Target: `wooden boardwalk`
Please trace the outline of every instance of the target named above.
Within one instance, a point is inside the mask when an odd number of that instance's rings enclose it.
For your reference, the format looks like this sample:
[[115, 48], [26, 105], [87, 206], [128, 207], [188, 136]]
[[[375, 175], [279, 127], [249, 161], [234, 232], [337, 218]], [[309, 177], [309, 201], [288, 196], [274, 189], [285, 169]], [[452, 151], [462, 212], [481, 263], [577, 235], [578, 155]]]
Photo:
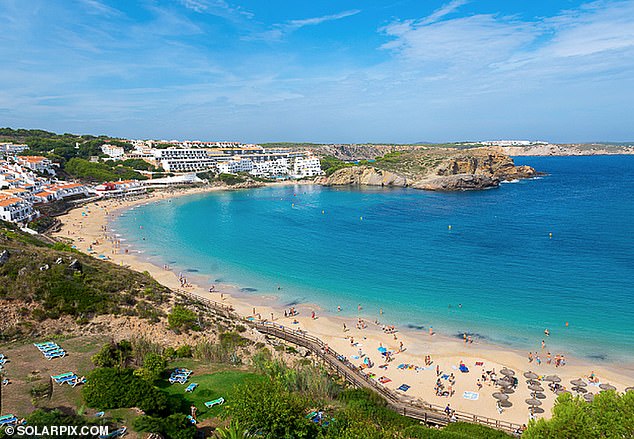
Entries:
[[[176, 290], [180, 294], [206, 305], [210, 311], [217, 315], [243, 322], [263, 334], [275, 337], [306, 349], [318, 358], [334, 372], [343, 378], [354, 387], [371, 389], [380, 395], [386, 402], [389, 408], [405, 416], [422, 421], [428, 424], [444, 426], [450, 422], [450, 418], [446, 414], [443, 407], [407, 397], [385, 387], [375, 380], [368, 377], [342, 355], [331, 349], [320, 339], [304, 332], [271, 322], [245, 319], [237, 314], [232, 307], [197, 295], [186, 291]], [[519, 431], [521, 426], [515, 423], [454, 410], [454, 415], [457, 421], [479, 424], [513, 434]]]

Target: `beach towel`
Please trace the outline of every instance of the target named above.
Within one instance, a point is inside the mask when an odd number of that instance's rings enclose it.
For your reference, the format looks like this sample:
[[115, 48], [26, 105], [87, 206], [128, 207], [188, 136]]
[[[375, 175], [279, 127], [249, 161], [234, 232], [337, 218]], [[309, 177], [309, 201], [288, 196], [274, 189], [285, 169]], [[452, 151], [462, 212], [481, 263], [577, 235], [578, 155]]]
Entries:
[[406, 392], [410, 387], [412, 387], [406, 384], [403, 384], [396, 389], [404, 392]]
[[458, 370], [458, 367], [454, 365], [453, 365], [450, 367], [454, 370]]
[[476, 364], [474, 365], [479, 366], [483, 366], [484, 364], [484, 362], [480, 361], [474, 363]]
[[404, 369], [408, 366], [405, 364], [399, 364], [397, 367], [397, 369]]
[[447, 380], [449, 377], [449, 375], [448, 374], [444, 374], [440, 377], [443, 379]]
[[377, 350], [382, 353], [384, 353], [388, 350], [384, 347], [379, 347]]
[[360, 358], [358, 355], [352, 355], [351, 358], [357, 360]]
[[469, 400], [478, 400], [479, 396], [479, 394], [478, 392], [466, 391], [463, 394], [463, 398]]
[[383, 384], [385, 384], [392, 381], [390, 378], [383, 376], [379, 378], [379, 382]]
[[468, 373], [469, 371], [469, 370], [465, 365], [461, 365], [459, 368], [459, 370], [463, 373]]

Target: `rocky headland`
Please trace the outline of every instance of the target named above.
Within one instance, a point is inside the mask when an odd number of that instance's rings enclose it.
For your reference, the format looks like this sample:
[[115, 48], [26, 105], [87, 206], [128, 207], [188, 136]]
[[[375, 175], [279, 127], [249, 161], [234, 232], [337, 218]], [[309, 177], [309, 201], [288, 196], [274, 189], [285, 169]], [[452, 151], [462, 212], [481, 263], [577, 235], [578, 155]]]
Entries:
[[438, 191], [478, 190], [496, 187], [502, 182], [534, 177], [539, 174], [531, 166], [516, 166], [512, 158], [507, 155], [490, 148], [476, 148], [467, 150], [438, 149], [419, 149], [388, 154], [378, 159], [374, 163], [360, 166], [351, 166], [335, 171], [332, 175], [317, 178], [315, 182], [326, 186], [347, 185], [357, 185], [410, 187], [418, 189]]

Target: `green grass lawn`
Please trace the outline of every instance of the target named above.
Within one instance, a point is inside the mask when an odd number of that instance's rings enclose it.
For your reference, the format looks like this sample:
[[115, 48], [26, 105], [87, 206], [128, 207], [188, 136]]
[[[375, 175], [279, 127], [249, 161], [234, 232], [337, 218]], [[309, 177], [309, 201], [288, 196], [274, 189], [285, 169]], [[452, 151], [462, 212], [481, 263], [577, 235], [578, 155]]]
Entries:
[[[226, 370], [209, 374], [199, 375], [193, 374], [185, 385], [177, 384], [171, 384], [166, 380], [161, 381], [158, 386], [169, 396], [170, 404], [174, 407], [178, 407], [180, 412], [190, 414], [190, 405], [194, 405], [198, 408], [197, 417], [200, 420], [219, 416], [225, 408], [222, 406], [216, 406], [211, 409], [205, 407], [204, 402], [210, 401], [222, 397], [225, 399], [226, 403], [230, 403], [235, 386], [240, 384], [265, 378], [254, 373], [236, 370]], [[198, 383], [198, 387], [193, 392], [189, 393], [185, 392], [186, 387], [191, 383]]]

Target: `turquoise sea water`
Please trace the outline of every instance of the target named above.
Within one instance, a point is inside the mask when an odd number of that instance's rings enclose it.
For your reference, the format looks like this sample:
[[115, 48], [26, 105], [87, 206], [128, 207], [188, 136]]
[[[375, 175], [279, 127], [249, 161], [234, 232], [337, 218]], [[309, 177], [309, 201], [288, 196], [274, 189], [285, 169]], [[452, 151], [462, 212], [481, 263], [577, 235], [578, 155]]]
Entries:
[[634, 156], [592, 157], [525, 157], [516, 159], [517, 164], [528, 164], [549, 174], [543, 178], [502, 185], [499, 189], [478, 192], [436, 193], [415, 190], [370, 188], [362, 189], [291, 186], [191, 196], [142, 206], [121, 216], [112, 226], [132, 246], [159, 265], [167, 263], [179, 270], [206, 277], [209, 282], [225, 282], [241, 286], [245, 294], [278, 296], [280, 304], [312, 302], [333, 313], [340, 304], [346, 314], [355, 315], [360, 302], [367, 317], [376, 318], [380, 307], [385, 311], [382, 320], [418, 328], [433, 326], [435, 330], [452, 335], [467, 331], [485, 339], [523, 349], [538, 349], [545, 328], [551, 329], [550, 349], [612, 362], [634, 360]]

